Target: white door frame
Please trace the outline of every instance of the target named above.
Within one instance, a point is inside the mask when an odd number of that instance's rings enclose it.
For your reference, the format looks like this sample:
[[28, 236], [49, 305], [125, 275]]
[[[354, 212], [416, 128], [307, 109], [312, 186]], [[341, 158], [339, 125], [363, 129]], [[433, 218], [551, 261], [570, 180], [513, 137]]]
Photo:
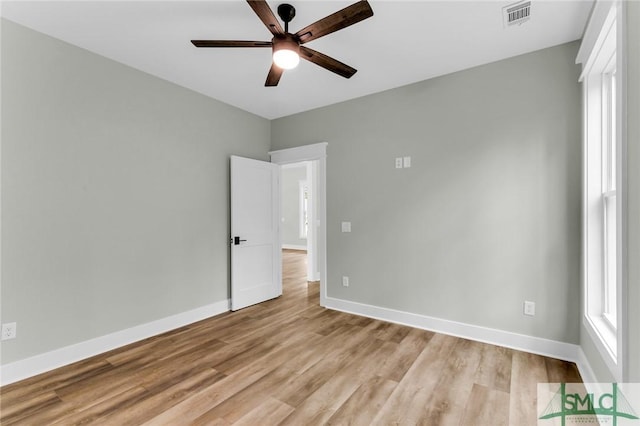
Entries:
[[325, 306], [327, 297], [326, 290], [327, 269], [326, 258], [327, 260], [326, 241], [326, 148], [328, 144], [325, 142], [269, 152], [272, 163], [281, 165], [306, 161], [317, 161], [317, 213], [318, 211], [316, 240], [317, 244], [317, 269], [320, 274], [320, 306]]
[[315, 226], [308, 227], [307, 246], [307, 273], [309, 281], [319, 281], [319, 272], [317, 258], [317, 234], [318, 230], [317, 226], [318, 222], [317, 201], [318, 196], [317, 173], [317, 161], [306, 161], [307, 175], [307, 182], [308, 190], [311, 195], [309, 198], [308, 210], [310, 214], [308, 217], [312, 220], [309, 222]]

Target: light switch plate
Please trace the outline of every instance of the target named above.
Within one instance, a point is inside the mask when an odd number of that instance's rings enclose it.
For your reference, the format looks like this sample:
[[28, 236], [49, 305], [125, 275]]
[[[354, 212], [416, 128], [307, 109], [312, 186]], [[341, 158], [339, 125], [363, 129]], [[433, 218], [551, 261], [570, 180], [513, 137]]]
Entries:
[[7, 340], [16, 338], [17, 332], [16, 333], [17, 328], [17, 324], [15, 322], [11, 323], [2, 324], [1, 339], [2, 340]]
[[351, 232], [351, 222], [342, 222], [341, 226], [341, 230], [343, 233], [350, 232]]
[[525, 301], [524, 304], [524, 315], [533, 316], [535, 316], [535, 302], [529, 301]]
[[403, 157], [403, 164], [404, 168], [410, 168], [411, 166], [411, 158], [410, 156], [407, 156]]

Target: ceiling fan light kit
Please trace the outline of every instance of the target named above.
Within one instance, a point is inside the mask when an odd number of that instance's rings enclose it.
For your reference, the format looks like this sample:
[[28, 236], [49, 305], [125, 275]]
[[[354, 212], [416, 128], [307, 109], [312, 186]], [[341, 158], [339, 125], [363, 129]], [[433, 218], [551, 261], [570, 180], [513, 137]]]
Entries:
[[277, 86], [284, 70], [295, 68], [298, 64], [301, 57], [306, 60], [337, 74], [345, 78], [349, 78], [355, 74], [357, 70], [335, 59], [302, 45], [313, 40], [345, 28], [373, 16], [373, 12], [367, 0], [361, 0], [310, 25], [293, 34], [289, 33], [288, 24], [295, 16], [295, 8], [289, 4], [279, 4], [278, 13], [285, 25], [284, 30], [265, 0], [246, 0], [273, 36], [271, 42], [263, 41], [215, 40], [190, 40], [195, 47], [271, 47], [273, 61], [264, 86], [270, 87]]
[[298, 64], [300, 59], [300, 46], [291, 34], [286, 34], [282, 36], [274, 36], [272, 41], [273, 47], [273, 62], [281, 68], [286, 70], [295, 68]]

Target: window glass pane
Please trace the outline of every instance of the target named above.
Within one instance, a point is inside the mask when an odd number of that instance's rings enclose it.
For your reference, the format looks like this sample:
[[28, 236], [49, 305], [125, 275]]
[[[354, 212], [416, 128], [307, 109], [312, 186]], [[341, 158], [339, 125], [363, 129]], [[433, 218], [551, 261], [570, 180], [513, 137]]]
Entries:
[[300, 209], [299, 213], [300, 223], [299, 231], [300, 229], [300, 238], [307, 238], [308, 234], [308, 218], [309, 214], [308, 209], [308, 190], [306, 181], [299, 181], [299, 196], [300, 200], [299, 205]]
[[616, 184], [616, 151], [617, 147], [616, 140], [616, 88], [615, 69], [602, 74], [602, 158], [603, 192], [615, 190]]
[[605, 220], [605, 227], [604, 231], [605, 241], [605, 260], [604, 295], [603, 312], [606, 316], [609, 322], [616, 328], [616, 296], [617, 292], [616, 255], [616, 197], [615, 193], [604, 196]]
[[610, 110], [609, 114], [610, 128], [610, 141], [609, 164], [609, 175], [610, 177], [609, 188], [614, 191], [616, 187], [616, 153], [617, 149], [616, 132], [616, 74], [615, 71], [610, 74]]

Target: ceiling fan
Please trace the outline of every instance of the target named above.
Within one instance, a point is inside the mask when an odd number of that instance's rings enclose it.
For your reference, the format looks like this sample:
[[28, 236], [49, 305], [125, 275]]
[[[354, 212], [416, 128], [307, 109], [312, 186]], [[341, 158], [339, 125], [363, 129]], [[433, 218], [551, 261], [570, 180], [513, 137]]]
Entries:
[[246, 0], [273, 36], [271, 41], [210, 40], [190, 40], [195, 47], [271, 47], [273, 52], [273, 61], [264, 86], [277, 86], [280, 79], [285, 69], [290, 69], [296, 67], [300, 57], [322, 67], [343, 77], [349, 78], [355, 74], [357, 70], [335, 59], [302, 45], [308, 42], [352, 25], [373, 16], [373, 12], [367, 0], [362, 0], [313, 23], [293, 34], [289, 32], [288, 25], [295, 16], [295, 8], [289, 4], [279, 4], [277, 11], [285, 25], [283, 29], [265, 0]]

